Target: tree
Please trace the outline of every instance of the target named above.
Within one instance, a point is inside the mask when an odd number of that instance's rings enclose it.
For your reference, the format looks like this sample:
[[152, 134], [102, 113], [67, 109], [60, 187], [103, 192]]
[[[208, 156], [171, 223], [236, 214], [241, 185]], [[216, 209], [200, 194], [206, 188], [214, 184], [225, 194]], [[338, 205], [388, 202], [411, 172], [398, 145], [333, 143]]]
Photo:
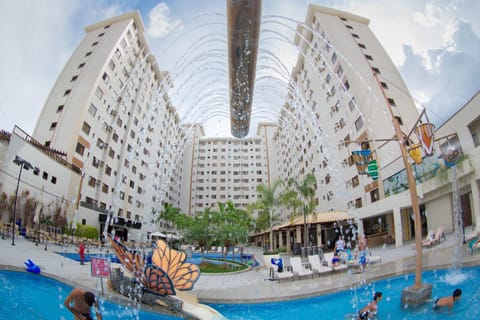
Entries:
[[304, 246], [308, 246], [308, 237], [307, 220], [307, 216], [315, 212], [316, 206], [315, 195], [316, 197], [316, 186], [317, 182], [314, 174], [310, 173], [305, 176], [302, 182], [299, 182], [292, 178], [288, 180], [288, 184], [289, 188], [293, 188], [288, 191], [285, 196], [286, 200], [292, 206], [297, 208], [300, 207], [304, 218]]
[[251, 207], [259, 211], [259, 213], [256, 222], [256, 226], [257, 230], [263, 230], [268, 226], [270, 230], [269, 240], [270, 244], [270, 249], [272, 249], [273, 239], [273, 225], [278, 219], [275, 213], [275, 208], [282, 205], [284, 201], [283, 195], [281, 193], [279, 188], [285, 184], [281, 179], [277, 179], [270, 185], [261, 184], [257, 186], [257, 191], [259, 195], [258, 200]]

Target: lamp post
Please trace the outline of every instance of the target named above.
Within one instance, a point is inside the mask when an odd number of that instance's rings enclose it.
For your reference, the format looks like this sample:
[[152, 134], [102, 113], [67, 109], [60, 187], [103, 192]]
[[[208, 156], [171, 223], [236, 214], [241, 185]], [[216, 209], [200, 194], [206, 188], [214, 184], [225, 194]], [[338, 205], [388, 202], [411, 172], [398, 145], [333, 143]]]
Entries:
[[16, 216], [16, 207], [18, 195], [19, 185], [21, 177], [22, 171], [25, 167], [25, 170], [33, 169], [33, 167], [30, 162], [27, 161], [21, 158], [17, 155], [13, 161], [16, 165], [20, 166], [20, 169], [17, 181], [17, 185], [16, 189], [14, 207], [13, 213], [12, 234], [12, 244], [14, 247], [15, 243], [15, 228], [16, 220], [15, 222]]

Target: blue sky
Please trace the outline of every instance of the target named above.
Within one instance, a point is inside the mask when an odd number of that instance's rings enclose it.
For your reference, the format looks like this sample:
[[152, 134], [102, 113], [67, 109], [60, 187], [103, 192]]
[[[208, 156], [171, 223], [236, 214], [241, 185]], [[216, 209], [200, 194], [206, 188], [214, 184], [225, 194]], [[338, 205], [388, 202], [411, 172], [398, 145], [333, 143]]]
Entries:
[[[150, 45], [162, 69], [174, 71], [184, 51], [203, 36], [197, 33], [202, 29], [205, 35], [214, 33], [220, 38], [225, 32], [225, 0], [127, 1], [71, 0], [13, 1], [0, 1], [0, 13], [3, 26], [0, 30], [0, 42], [5, 44], [0, 53], [0, 129], [12, 130], [15, 123], [28, 133], [32, 133], [39, 114], [57, 77], [74, 49], [84, 36], [84, 27], [110, 17], [132, 10], [140, 10]], [[438, 124], [443, 122], [456, 110], [465, 104], [480, 88], [480, 21], [476, 15], [480, 12], [480, 1], [472, 0], [402, 0], [338, 0], [334, 1], [276, 0], [263, 0], [262, 16], [277, 16], [300, 22], [304, 20], [309, 2], [353, 13], [370, 19], [370, 26], [399, 69], [416, 102], [425, 107], [431, 120]], [[276, 48], [277, 56], [287, 68], [295, 57], [280, 49]], [[210, 127], [228, 120], [220, 118], [206, 125]], [[210, 135], [224, 135], [219, 130], [213, 130]], [[185, 94], [173, 101], [186, 101]], [[224, 75], [219, 70], [217, 76]], [[185, 88], [185, 92], [192, 92]]]

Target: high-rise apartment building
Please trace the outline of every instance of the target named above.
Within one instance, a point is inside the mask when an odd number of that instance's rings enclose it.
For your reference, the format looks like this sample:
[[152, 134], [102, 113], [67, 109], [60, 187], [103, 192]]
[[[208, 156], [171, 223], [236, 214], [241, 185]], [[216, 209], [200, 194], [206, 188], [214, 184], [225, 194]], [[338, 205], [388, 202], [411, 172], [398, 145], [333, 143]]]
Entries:
[[208, 208], [216, 209], [218, 203], [232, 202], [239, 208], [245, 209], [248, 205], [257, 201], [256, 185], [269, 183], [270, 168], [268, 158], [268, 148], [274, 147], [269, 135], [276, 129], [276, 125], [263, 123], [259, 125], [256, 137], [242, 139], [232, 138], [212, 138], [204, 137], [203, 130], [200, 126], [190, 127], [191, 131], [185, 128], [185, 132], [192, 132], [185, 147], [184, 170], [185, 178], [182, 182], [184, 189], [182, 200], [182, 211], [190, 215]]
[[[346, 210], [364, 206], [383, 198], [383, 191], [378, 181], [399, 171], [403, 166], [397, 141], [384, 142], [395, 137], [392, 119], [387, 104], [391, 107], [404, 132], [408, 134], [418, 118], [419, 114], [397, 69], [368, 26], [369, 20], [352, 14], [310, 4], [304, 27], [298, 26], [295, 43], [301, 50], [296, 66], [292, 73], [290, 92], [290, 99], [281, 113], [278, 143], [282, 177], [302, 176], [313, 171], [319, 183], [318, 204], [319, 211], [336, 210]], [[351, 151], [370, 149], [380, 168], [380, 180], [372, 180], [367, 174], [360, 174], [354, 164]]]
[[178, 141], [181, 135], [178, 117], [165, 92], [168, 85], [167, 74], [160, 71], [144, 36], [144, 27], [138, 12], [132, 12], [97, 23], [85, 28], [86, 34], [61, 72], [45, 104], [34, 131], [35, 138], [47, 147], [61, 150], [67, 153], [67, 160], [82, 170], [84, 177], [81, 187], [79, 219], [102, 228], [108, 216], [114, 216], [112, 228], [126, 240], [128, 234], [135, 239], [135, 234], [146, 233], [145, 223], [151, 219], [147, 216], [155, 204], [166, 199], [174, 205], [179, 205], [179, 183], [181, 166], [171, 166], [172, 158], [181, 159], [183, 150], [178, 149]]

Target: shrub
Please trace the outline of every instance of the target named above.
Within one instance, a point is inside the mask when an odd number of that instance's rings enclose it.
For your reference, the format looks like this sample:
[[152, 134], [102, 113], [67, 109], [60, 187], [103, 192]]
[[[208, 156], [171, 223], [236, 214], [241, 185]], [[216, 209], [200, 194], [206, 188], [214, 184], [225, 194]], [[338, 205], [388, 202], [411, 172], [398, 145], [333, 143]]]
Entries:
[[98, 239], [99, 237], [99, 232], [97, 228], [92, 226], [80, 224], [81, 223], [77, 223], [77, 228], [75, 231], [75, 235], [78, 237], [82, 237], [90, 239]]

